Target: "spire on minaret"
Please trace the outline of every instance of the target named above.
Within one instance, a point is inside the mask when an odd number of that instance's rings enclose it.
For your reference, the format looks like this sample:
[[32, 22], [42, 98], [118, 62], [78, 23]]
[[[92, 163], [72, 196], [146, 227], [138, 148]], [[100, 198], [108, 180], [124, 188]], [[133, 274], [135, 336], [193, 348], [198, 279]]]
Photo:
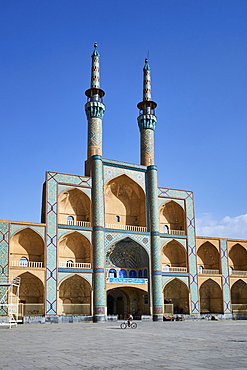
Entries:
[[85, 94], [89, 99], [91, 101], [101, 101], [101, 98], [105, 95], [104, 91], [100, 89], [100, 55], [97, 49], [97, 43], [94, 43], [94, 50], [92, 56], [91, 80], [91, 82], [90, 89], [86, 90]]
[[147, 166], [154, 164], [154, 132], [156, 124], [157, 119], [155, 115], [155, 109], [157, 105], [154, 101], [151, 100], [151, 69], [148, 62], [148, 59], [145, 59], [145, 62], [143, 70], [143, 101], [137, 104], [140, 111], [138, 118], [137, 118], [141, 136], [141, 164]]
[[94, 50], [92, 56], [91, 81], [91, 85], [89, 89], [85, 93], [88, 99], [87, 103], [85, 105], [85, 109], [88, 121], [88, 159], [94, 155], [98, 155], [102, 156], [102, 120], [105, 110], [105, 106], [103, 103], [103, 96], [105, 95], [104, 91], [100, 87], [100, 61], [99, 59], [100, 55], [97, 49], [97, 42], [94, 45]]

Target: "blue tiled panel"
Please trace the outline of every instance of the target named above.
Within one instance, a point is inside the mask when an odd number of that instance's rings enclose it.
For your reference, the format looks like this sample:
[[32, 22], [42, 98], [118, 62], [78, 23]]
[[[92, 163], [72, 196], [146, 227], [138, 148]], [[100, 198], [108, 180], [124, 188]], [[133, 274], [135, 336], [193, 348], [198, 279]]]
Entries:
[[163, 188], [159, 188], [159, 198], [171, 198], [184, 199], [186, 208], [187, 233], [188, 247], [188, 257], [189, 273], [190, 279], [189, 279], [191, 299], [191, 314], [199, 314], [199, 302], [198, 287], [197, 264], [196, 250], [195, 233], [194, 205], [193, 197], [193, 193], [189, 191], [178, 190], [174, 189]]
[[[8, 254], [9, 234], [9, 224], [5, 222], [0, 222], [0, 273], [2, 277], [6, 276], [6, 280], [7, 282], [7, 277], [9, 273], [8, 264]], [[0, 287], [0, 299], [4, 296], [6, 292], [6, 288], [4, 287]], [[8, 313], [3, 309], [1, 310], [0, 311], [0, 315], [5, 315]]]
[[231, 296], [230, 292], [229, 273], [228, 258], [227, 241], [225, 240], [221, 240], [220, 243], [221, 264], [222, 272], [222, 285], [223, 293], [224, 313], [226, 314], [230, 314], [231, 312]]

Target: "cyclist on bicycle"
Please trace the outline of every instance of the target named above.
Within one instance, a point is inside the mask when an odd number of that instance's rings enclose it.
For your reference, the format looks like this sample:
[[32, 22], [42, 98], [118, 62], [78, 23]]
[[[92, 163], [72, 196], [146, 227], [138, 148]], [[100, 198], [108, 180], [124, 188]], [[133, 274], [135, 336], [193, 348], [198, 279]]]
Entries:
[[131, 321], [133, 320], [133, 316], [130, 314], [129, 313], [127, 319], [128, 327], [132, 326], [131, 325]]

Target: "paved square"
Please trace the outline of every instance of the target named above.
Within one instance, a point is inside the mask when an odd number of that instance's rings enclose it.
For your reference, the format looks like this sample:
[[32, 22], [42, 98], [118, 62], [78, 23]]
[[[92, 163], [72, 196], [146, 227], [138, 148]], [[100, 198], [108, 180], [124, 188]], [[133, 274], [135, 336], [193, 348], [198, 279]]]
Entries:
[[137, 322], [138, 329], [119, 329], [120, 322], [105, 323], [51, 324], [40, 324], [20, 325], [16, 328], [8, 329], [0, 328], [0, 369], [93, 369], [180, 369], [247, 369], [247, 321], [185, 321], [183, 322]]

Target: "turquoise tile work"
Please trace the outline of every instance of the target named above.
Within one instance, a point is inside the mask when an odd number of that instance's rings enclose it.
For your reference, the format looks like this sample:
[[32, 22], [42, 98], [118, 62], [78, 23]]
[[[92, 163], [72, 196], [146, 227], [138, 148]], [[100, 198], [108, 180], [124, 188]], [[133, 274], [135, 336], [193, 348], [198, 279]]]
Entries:
[[223, 295], [224, 313], [226, 314], [230, 314], [231, 312], [231, 296], [230, 292], [229, 273], [228, 258], [227, 241], [225, 240], [221, 240], [220, 243], [221, 264], [222, 272], [222, 283]]
[[197, 267], [196, 248], [195, 229], [194, 206], [193, 193], [190, 191], [186, 191], [173, 189], [163, 188], [159, 188], [159, 192], [158, 196], [161, 198], [166, 198], [181, 199], [185, 201], [186, 217], [187, 227], [188, 257], [189, 277], [189, 281], [191, 300], [191, 314], [199, 314], [199, 305], [198, 282]]
[[26, 223], [21, 224], [17, 224], [11, 223], [10, 226], [10, 238], [16, 233], [19, 231], [23, 230], [27, 228], [28, 228], [38, 233], [42, 238], [44, 241], [45, 235], [45, 225], [40, 225], [40, 226], [29, 224], [24, 224]]
[[[2, 277], [4, 281], [6, 276], [6, 280], [7, 282], [7, 277], [9, 273], [8, 266], [8, 252], [9, 232], [9, 224], [5, 222], [0, 222], [0, 252], [1, 250], [0, 257], [0, 271], [1, 277]], [[6, 292], [6, 287], [0, 286], [0, 298], [4, 296]], [[0, 315], [6, 315], [7, 313], [4, 309], [0, 309]]]
[[57, 222], [57, 209], [58, 189], [59, 183], [68, 186], [76, 187], [75, 186], [91, 187], [92, 183], [90, 178], [80, 176], [64, 174], [53, 172], [47, 172], [46, 175], [47, 199], [46, 200], [46, 244], [47, 251], [46, 255], [47, 257], [46, 266], [46, 284], [47, 288], [46, 301], [46, 315], [53, 315], [57, 314], [57, 242], [58, 237]]

